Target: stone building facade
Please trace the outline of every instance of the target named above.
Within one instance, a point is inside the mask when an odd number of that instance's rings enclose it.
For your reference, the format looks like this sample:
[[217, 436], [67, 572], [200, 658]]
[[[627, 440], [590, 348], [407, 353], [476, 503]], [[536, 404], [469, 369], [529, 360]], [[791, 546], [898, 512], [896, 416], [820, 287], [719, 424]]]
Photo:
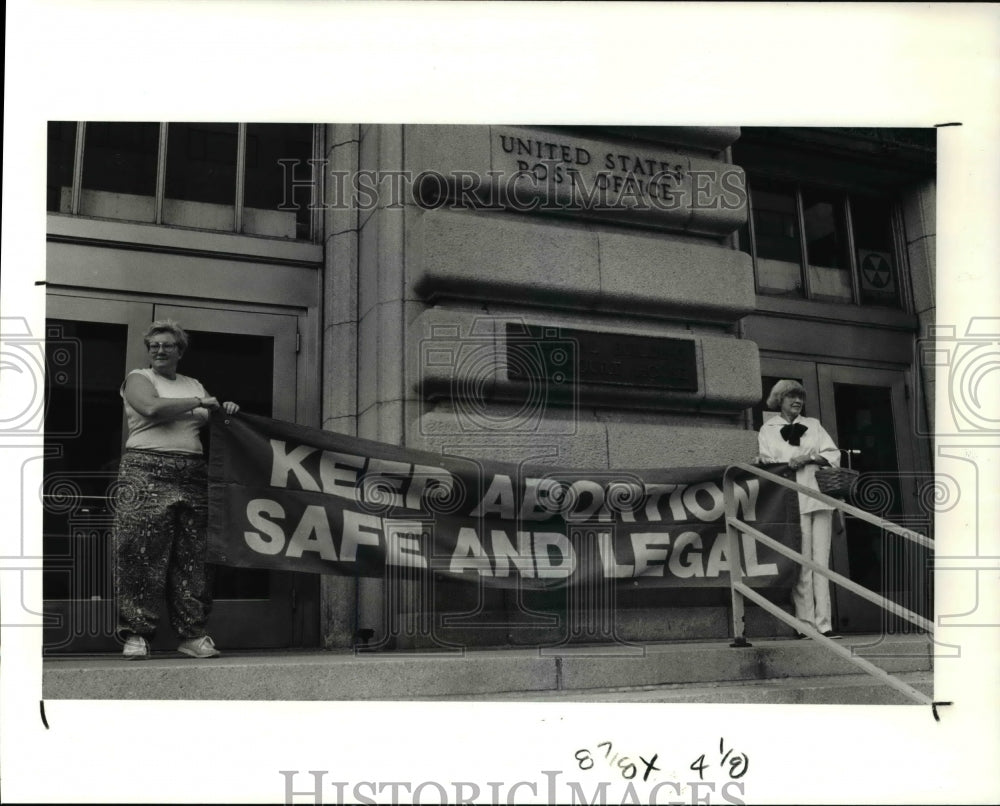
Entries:
[[[141, 364], [141, 330], [151, 319], [172, 316], [194, 331], [189, 372], [268, 416], [421, 450], [569, 468], [640, 468], [724, 465], [754, 456], [763, 395], [776, 378], [795, 377], [808, 389], [810, 409], [880, 486], [882, 513], [916, 524], [930, 517], [917, 504], [920, 481], [929, 471], [933, 377], [921, 363], [921, 343], [934, 321], [934, 138], [925, 131], [708, 127], [565, 127], [466, 125], [61, 124], [50, 124], [48, 313], [54, 336], [77, 342], [106, 369], [78, 397], [85, 429], [48, 429], [67, 457], [46, 467], [47, 478], [111, 469], [120, 449], [121, 423], [104, 413], [128, 367]], [[359, 639], [399, 648], [433, 645], [439, 637], [463, 645], [547, 645], [565, 639], [569, 594], [536, 596], [458, 586], [257, 572], [224, 578], [217, 619], [230, 647], [353, 646]], [[726, 636], [728, 590], [643, 592], [621, 589], [614, 594], [615, 637], [624, 641]], [[107, 557], [79, 524], [104, 518], [97, 506], [46, 515], [47, 552], [75, 559], [49, 564], [46, 605], [58, 613], [88, 584], [97, 624], [107, 609], [108, 584], [74, 583], [73, 568]], [[833, 566], [863, 581], [929, 604], [928, 580], [897, 577], [898, 549], [850, 524]], [[837, 600], [841, 630], [871, 629], [875, 616], [857, 601]], [[86, 637], [54, 636], [70, 652], [106, 644], [96, 628]], [[749, 613], [748, 629], [766, 634], [784, 629], [760, 614]], [[109, 481], [92, 476], [94, 501]]]

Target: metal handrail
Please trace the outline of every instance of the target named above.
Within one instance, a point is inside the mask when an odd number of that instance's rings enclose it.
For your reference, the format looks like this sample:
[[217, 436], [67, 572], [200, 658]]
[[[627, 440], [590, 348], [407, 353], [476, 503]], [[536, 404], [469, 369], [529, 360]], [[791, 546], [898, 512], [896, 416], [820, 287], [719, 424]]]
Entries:
[[746, 463], [737, 463], [727, 467], [723, 477], [725, 516], [730, 562], [730, 582], [732, 603], [734, 646], [750, 646], [744, 631], [744, 596], [780, 620], [814, 639], [865, 672], [917, 702], [934, 705], [931, 698], [839, 644], [763, 597], [743, 582], [740, 559], [739, 534], [745, 534], [867, 600], [911, 622], [933, 635], [935, 625], [927, 619], [819, 564], [762, 533], [738, 518], [733, 475], [737, 471], [757, 476], [825, 503], [837, 510], [854, 516], [929, 549], [933, 549], [934, 541], [923, 535], [866, 512], [816, 490]]

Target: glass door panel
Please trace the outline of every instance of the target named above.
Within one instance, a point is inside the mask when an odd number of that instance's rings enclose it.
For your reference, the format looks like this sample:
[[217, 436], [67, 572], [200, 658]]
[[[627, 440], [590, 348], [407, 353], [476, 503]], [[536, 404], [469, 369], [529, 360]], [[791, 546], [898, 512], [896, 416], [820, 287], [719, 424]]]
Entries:
[[47, 298], [46, 357], [45, 458], [42, 490], [44, 634], [45, 652], [114, 650], [113, 558], [111, 544], [112, 513], [108, 494], [116, 479], [124, 436], [124, 418], [119, 390], [127, 368], [146, 360], [140, 336], [152, 316], [152, 305], [52, 295]]
[[294, 420], [296, 376], [295, 348], [297, 324], [296, 316], [254, 313], [207, 308], [161, 304], [155, 306], [155, 319], [171, 318], [180, 323], [191, 336], [191, 344], [181, 363], [180, 371], [201, 381], [208, 391], [221, 400], [232, 399], [251, 412], [286, 420]]
[[[127, 325], [103, 322], [78, 322], [62, 319], [47, 320], [46, 360], [51, 373], [45, 419], [46, 451], [43, 491], [43, 595], [45, 599], [94, 601], [113, 598], [107, 560], [110, 514], [107, 504], [108, 488], [116, 476], [121, 442], [120, 367], [124, 365]], [[80, 528], [85, 519], [89, 528]], [[84, 413], [87, 422], [78, 421]]]
[[[243, 334], [235, 334], [189, 329], [185, 326], [190, 338], [190, 346], [181, 363], [180, 371], [201, 381], [208, 392], [223, 401], [232, 400], [240, 404], [242, 411], [269, 417], [273, 415], [272, 389], [266, 381], [274, 376], [275, 348], [275, 337]], [[214, 589], [215, 599], [266, 599], [270, 597], [269, 572], [257, 569], [238, 569], [220, 566], [216, 570]], [[210, 430], [201, 432], [206, 456], [210, 456], [211, 446]]]
[[[859, 452], [848, 457], [855, 469], [866, 475], [866, 483], [862, 488], [862, 497], [868, 505], [865, 510], [894, 521], [900, 520], [902, 497], [898, 475], [899, 468], [895, 448], [896, 442], [891, 407], [891, 390], [882, 387], [835, 383], [834, 391], [840, 447]], [[860, 520], [848, 518], [847, 548], [848, 560], [854, 580], [873, 590], [885, 593], [886, 571], [884, 552], [889, 534], [884, 538], [879, 528]], [[869, 483], [876, 480], [878, 487]]]
[[[190, 335], [190, 343], [178, 371], [199, 380], [210, 394], [222, 401], [231, 400], [238, 403], [245, 412], [294, 421], [296, 377], [295, 349], [297, 320], [295, 316], [255, 313], [163, 304], [155, 306], [155, 319], [171, 318], [180, 323]], [[293, 573], [216, 566], [213, 611], [209, 626], [219, 647], [277, 647], [291, 645], [292, 637], [301, 633], [300, 602], [311, 602], [315, 579]], [[211, 448], [208, 432], [202, 432], [207, 456]]]

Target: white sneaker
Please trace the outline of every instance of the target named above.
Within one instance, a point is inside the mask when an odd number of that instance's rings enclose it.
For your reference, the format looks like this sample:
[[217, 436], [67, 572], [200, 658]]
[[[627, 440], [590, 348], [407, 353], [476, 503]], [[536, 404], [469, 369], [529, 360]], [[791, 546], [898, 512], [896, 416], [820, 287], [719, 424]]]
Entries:
[[123, 651], [123, 656], [130, 660], [145, 659], [149, 658], [150, 654], [149, 644], [143, 636], [131, 635], [126, 639]]
[[205, 635], [201, 637], [183, 640], [178, 647], [178, 651], [191, 657], [198, 658], [209, 658], [219, 656], [221, 653], [215, 646], [211, 637]]

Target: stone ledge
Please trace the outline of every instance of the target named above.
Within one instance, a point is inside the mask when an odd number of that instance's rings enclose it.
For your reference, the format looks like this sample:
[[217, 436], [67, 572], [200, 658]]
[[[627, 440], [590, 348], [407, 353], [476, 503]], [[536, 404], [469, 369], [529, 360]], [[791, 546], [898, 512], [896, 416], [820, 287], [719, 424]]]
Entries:
[[537, 326], [560, 334], [565, 329], [537, 317], [484, 316], [465, 311], [434, 308], [422, 312], [409, 327], [407, 373], [412, 392], [424, 400], [458, 400], [456, 407], [473, 419], [489, 419], [488, 405], [512, 403], [515, 411], [543, 419], [547, 410], [577, 411], [589, 407], [659, 411], [716, 411], [737, 413], [761, 400], [758, 345], [743, 339], [660, 329], [652, 332], [647, 328], [587, 328], [585, 323], [574, 328], [611, 339], [617, 336], [692, 342], [698, 390], [692, 391], [635, 386], [622, 377], [612, 384], [595, 381], [562, 382], [555, 375], [548, 380], [511, 378], [510, 365], [520, 359], [509, 352], [506, 324]]
[[507, 216], [465, 214], [439, 210], [422, 213], [414, 228], [414, 262], [409, 279], [411, 295], [431, 303], [450, 298], [480, 300], [586, 311], [612, 312], [731, 323], [754, 311], [756, 303], [751, 258], [744, 253], [718, 246], [692, 244], [661, 237], [588, 231], [562, 225], [527, 222]]

